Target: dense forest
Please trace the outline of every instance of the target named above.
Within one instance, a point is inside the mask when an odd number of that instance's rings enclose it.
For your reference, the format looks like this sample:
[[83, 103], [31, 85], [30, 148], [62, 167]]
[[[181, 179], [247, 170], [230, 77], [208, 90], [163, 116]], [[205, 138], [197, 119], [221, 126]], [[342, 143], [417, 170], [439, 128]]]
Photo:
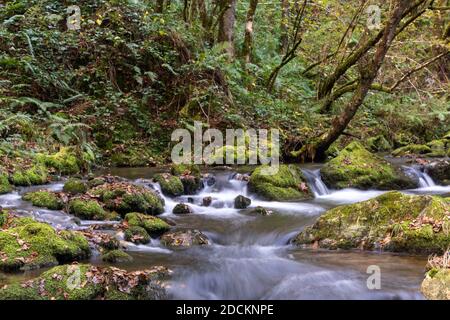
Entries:
[[[450, 299], [450, 214], [450, 0], [240, 0], [84, 0], [74, 1], [28, 0], [5, 0], [0, 7], [0, 299], [156, 299], [355, 298], [339, 292], [287, 296], [281, 295], [297, 282], [281, 275], [303, 273], [282, 254], [294, 256], [299, 266], [309, 260], [308, 249], [338, 252], [348, 256], [347, 271], [360, 263], [361, 256], [352, 252], [356, 249], [368, 252], [379, 250], [407, 254], [409, 258], [367, 256], [368, 264], [413, 265], [422, 287], [408, 283], [392, 270], [393, 285], [383, 295], [366, 298], [409, 298]], [[277, 129], [280, 133], [280, 172], [267, 178], [258, 167], [172, 165], [173, 131], [180, 128], [192, 132], [199, 121], [205, 129]], [[238, 262], [201, 277], [192, 261], [182, 255], [173, 260], [159, 257], [169, 248], [212, 245], [242, 244], [235, 252], [215, 253], [226, 262], [229, 256], [256, 259], [255, 269], [232, 281], [221, 278], [243, 268]], [[273, 253], [273, 259], [284, 259], [277, 272], [268, 275], [258, 265], [276, 269], [271, 258], [259, 256], [260, 247], [269, 244], [284, 245], [289, 254]], [[61, 289], [58, 283], [70, 279], [74, 265], [88, 285], [77, 291]], [[228, 217], [214, 221], [228, 207], [234, 215], [246, 217], [236, 229]], [[159, 249], [144, 258], [133, 255], [144, 246]], [[98, 232], [103, 228], [85, 221], [100, 221], [118, 234]], [[219, 150], [220, 158], [230, 148], [236, 157], [240, 152], [234, 143]], [[192, 255], [203, 261], [208, 253], [195, 248]], [[31, 269], [35, 278], [9, 275]], [[204, 218], [206, 208], [218, 209], [214, 217]], [[167, 281], [174, 285], [168, 292], [159, 283]], [[261, 278], [267, 278], [267, 287], [254, 285]], [[321, 267], [334, 259], [324, 254]], [[122, 262], [124, 270], [109, 267]], [[95, 261], [94, 246], [102, 257]], [[224, 223], [225, 236], [216, 224]], [[367, 293], [355, 284], [358, 295]], [[243, 239], [247, 230], [254, 240]], [[77, 260], [90, 264], [70, 265]], [[29, 279], [26, 286], [17, 283]], [[311, 278], [311, 283], [325, 281]]]

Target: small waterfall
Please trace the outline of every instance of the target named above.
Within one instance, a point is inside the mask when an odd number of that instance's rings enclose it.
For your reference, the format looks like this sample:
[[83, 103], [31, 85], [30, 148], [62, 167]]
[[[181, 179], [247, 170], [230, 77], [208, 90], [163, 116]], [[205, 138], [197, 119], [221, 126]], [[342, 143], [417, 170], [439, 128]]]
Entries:
[[404, 166], [404, 171], [405, 169], [406, 174], [416, 179], [417, 179], [420, 188], [423, 188], [436, 186], [435, 182], [433, 180], [426, 172], [422, 171], [420, 167], [414, 167]]
[[321, 178], [320, 169], [312, 170], [310, 170], [304, 169], [303, 172], [313, 192], [316, 197], [330, 194], [330, 192], [326, 185], [324, 183]]

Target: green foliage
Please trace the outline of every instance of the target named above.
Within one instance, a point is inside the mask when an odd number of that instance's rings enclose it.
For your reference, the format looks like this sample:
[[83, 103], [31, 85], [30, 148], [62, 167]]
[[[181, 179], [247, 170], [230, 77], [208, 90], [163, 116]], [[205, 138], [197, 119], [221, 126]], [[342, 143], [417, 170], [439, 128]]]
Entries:
[[61, 199], [55, 194], [51, 192], [45, 191], [38, 191], [36, 192], [31, 192], [24, 195], [23, 198], [26, 201], [31, 201], [33, 205], [34, 206], [47, 208], [51, 210], [61, 210], [63, 207], [63, 203]]

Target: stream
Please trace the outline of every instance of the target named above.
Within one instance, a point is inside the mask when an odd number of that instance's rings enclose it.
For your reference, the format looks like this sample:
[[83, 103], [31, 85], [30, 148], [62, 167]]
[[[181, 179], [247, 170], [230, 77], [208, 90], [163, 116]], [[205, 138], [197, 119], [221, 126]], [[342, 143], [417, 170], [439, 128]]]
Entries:
[[[164, 248], [156, 239], [147, 245], [134, 245], [126, 242], [128, 252], [135, 259], [131, 262], [114, 265], [129, 270], [143, 269], [156, 265], [164, 265], [173, 270], [172, 278], [168, 284], [169, 296], [174, 299], [424, 299], [419, 290], [424, 274], [427, 257], [375, 252], [311, 250], [289, 245], [289, 240], [306, 226], [312, 224], [324, 211], [339, 205], [363, 201], [380, 195], [384, 191], [347, 189], [336, 191], [327, 189], [320, 178], [320, 165], [309, 165], [301, 167], [315, 195], [313, 200], [301, 202], [275, 202], [263, 201], [248, 193], [246, 182], [234, 179], [235, 173], [231, 170], [208, 170], [212, 177], [201, 192], [194, 196], [184, 196], [174, 199], [164, 197], [166, 204], [163, 216], [176, 222], [177, 226], [201, 230], [210, 238], [212, 245], [175, 250]], [[38, 220], [47, 222], [59, 229], [80, 229], [98, 222], [82, 221], [79, 225], [72, 216], [60, 211], [43, 210], [21, 200], [21, 194], [33, 190], [42, 189], [61, 190], [64, 182], [57, 182], [50, 185], [24, 188], [12, 193], [0, 196], [0, 206], [4, 208], [14, 208], [21, 214], [34, 217]], [[161, 169], [149, 168], [116, 168], [98, 174], [110, 173], [158, 190], [160, 185], [150, 183], [150, 178]], [[420, 180], [420, 188], [403, 192], [414, 194], [442, 194], [450, 192], [450, 187], [437, 186], [428, 175], [413, 167], [404, 167], [405, 172]], [[244, 195], [252, 199], [251, 207], [261, 206], [274, 212], [268, 216], [251, 215], [248, 210], [233, 209], [234, 197]], [[367, 267], [377, 265], [381, 270], [381, 290], [370, 290], [367, 286]], [[194, 214], [176, 216], [171, 213], [174, 206], [180, 202], [191, 203]], [[31, 278], [44, 271], [36, 270], [5, 276], [0, 275], [6, 282]], [[99, 255], [94, 254], [89, 263], [97, 265], [104, 265]], [[201, 207], [202, 198], [209, 196], [213, 199], [210, 207]]]

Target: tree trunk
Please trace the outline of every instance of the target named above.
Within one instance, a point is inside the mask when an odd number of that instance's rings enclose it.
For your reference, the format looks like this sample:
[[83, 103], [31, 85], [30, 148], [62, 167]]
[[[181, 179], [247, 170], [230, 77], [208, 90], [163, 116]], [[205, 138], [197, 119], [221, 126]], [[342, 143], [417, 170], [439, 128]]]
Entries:
[[247, 14], [245, 33], [244, 40], [242, 55], [246, 63], [250, 63], [251, 61], [251, 57], [253, 49], [253, 28], [255, 13], [257, 8], [258, 2], [258, 0], [251, 0], [249, 6], [249, 8]]
[[286, 53], [289, 43], [289, 23], [290, 5], [289, 0], [281, 0], [281, 28], [280, 45], [280, 49], [281, 53]]
[[155, 12], [158, 13], [163, 13], [164, 7], [164, 0], [157, 0], [156, 3]]
[[342, 113], [332, 120], [332, 128], [326, 133], [321, 136], [314, 144], [305, 146], [297, 153], [304, 159], [306, 158], [314, 160], [323, 158], [325, 153], [333, 142], [335, 142], [343, 132], [362, 104], [372, 84], [375, 79], [396, 34], [397, 29], [408, 8], [409, 0], [398, 0], [384, 29], [383, 35], [379, 43], [377, 44], [375, 53], [373, 57], [366, 54], [365, 58], [359, 61], [360, 80], [349, 103], [345, 107]]
[[235, 54], [234, 45], [234, 28], [236, 17], [236, 0], [221, 0], [221, 6], [223, 14], [220, 18], [219, 23], [218, 42], [225, 44], [225, 49], [228, 54], [230, 58], [234, 58]]

